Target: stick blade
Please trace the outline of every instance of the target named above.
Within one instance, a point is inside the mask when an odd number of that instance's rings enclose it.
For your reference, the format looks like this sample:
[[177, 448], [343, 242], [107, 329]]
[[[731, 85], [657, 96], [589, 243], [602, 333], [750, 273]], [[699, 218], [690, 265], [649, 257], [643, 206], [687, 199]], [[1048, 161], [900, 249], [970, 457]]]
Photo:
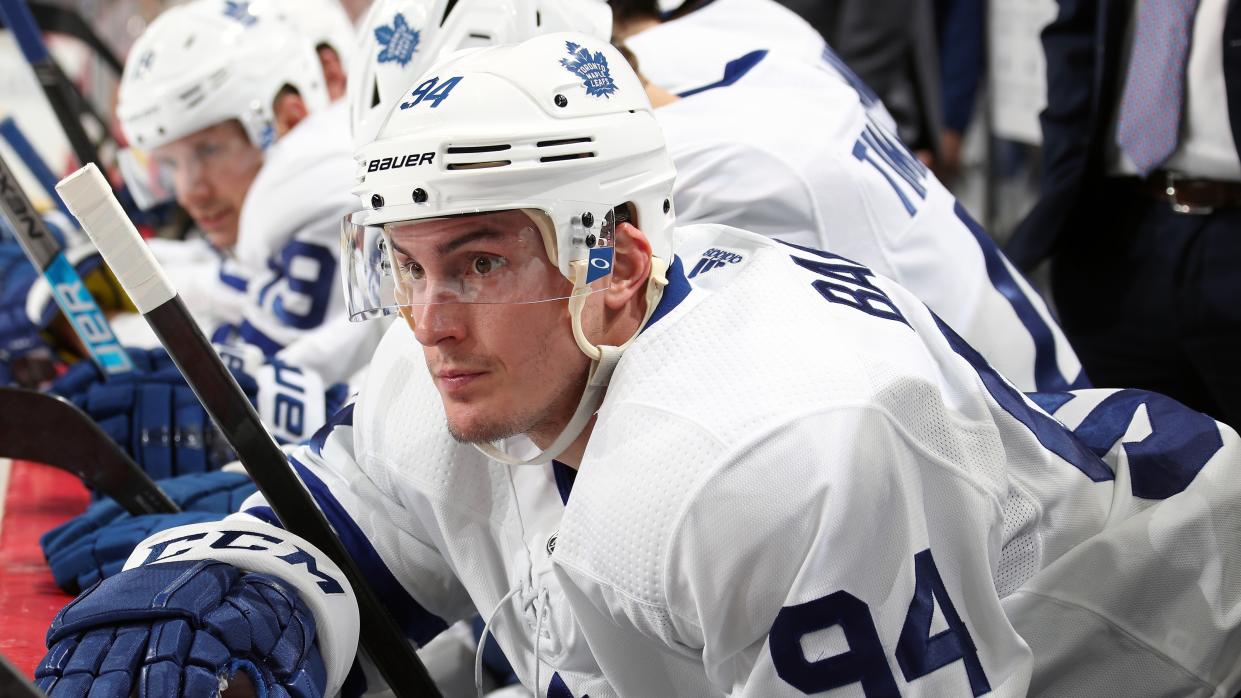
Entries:
[[0, 393], [0, 457], [39, 462], [74, 474], [91, 487], [111, 497], [131, 514], [176, 513], [179, 509], [142, 469], [78, 407], [60, 397], [32, 390], [3, 387]]

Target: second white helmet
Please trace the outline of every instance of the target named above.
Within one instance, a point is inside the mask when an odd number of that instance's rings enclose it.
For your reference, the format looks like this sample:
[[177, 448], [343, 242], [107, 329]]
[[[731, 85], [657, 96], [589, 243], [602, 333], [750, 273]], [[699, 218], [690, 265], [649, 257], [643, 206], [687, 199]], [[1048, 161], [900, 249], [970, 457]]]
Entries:
[[169, 143], [201, 129], [231, 119], [239, 120], [252, 144], [264, 149], [275, 140], [274, 100], [285, 86], [296, 89], [311, 112], [328, 105], [322, 70], [311, 43], [283, 12], [263, 11], [261, 0], [253, 4], [245, 0], [196, 0], [185, 5], [173, 7], [156, 18], [132, 48], [120, 84], [117, 113], [129, 144], [147, 150]]
[[360, 26], [348, 81], [348, 94], [355, 147], [373, 140], [396, 102], [417, 79], [442, 57], [461, 49], [516, 43], [547, 33], [570, 31], [578, 32], [606, 41], [610, 40], [612, 12], [604, 0], [460, 0], [454, 4], [448, 0], [376, 0]]

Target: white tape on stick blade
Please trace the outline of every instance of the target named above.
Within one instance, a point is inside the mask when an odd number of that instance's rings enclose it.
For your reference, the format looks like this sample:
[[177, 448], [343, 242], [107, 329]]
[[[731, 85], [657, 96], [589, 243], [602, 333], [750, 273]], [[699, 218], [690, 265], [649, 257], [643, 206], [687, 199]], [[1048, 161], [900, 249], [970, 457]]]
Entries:
[[91, 162], [63, 179], [56, 186], [57, 192], [99, 250], [139, 311], [144, 314], [161, 305], [176, 295], [176, 291], [142, 238], [116, 199], [108, 182], [96, 166]]

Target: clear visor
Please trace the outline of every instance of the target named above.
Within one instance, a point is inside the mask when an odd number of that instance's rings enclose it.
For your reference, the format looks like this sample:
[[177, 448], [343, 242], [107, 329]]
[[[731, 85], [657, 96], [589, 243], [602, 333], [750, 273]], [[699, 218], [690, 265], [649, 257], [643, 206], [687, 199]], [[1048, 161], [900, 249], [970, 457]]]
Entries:
[[132, 148], [122, 149], [118, 155], [118, 165], [128, 190], [139, 208], [145, 211], [173, 201], [175, 197], [171, 171], [167, 168], [159, 166], [144, 149]]
[[122, 150], [118, 157], [118, 164], [127, 186], [140, 208], [147, 210], [174, 200], [179, 189], [188, 191], [204, 183], [215, 186], [252, 177], [262, 163], [262, 151], [251, 144], [240, 124], [230, 120], [201, 129], [181, 138], [148, 150], [132, 146]]
[[[399, 308], [441, 304], [523, 304], [555, 301], [608, 289], [611, 276], [615, 218], [611, 207], [560, 201], [548, 206], [477, 210], [426, 218], [406, 218], [389, 222], [365, 223], [366, 217], [375, 218], [377, 211], [361, 211], [345, 218], [342, 231], [342, 274], [350, 319], [357, 321], [392, 313]], [[557, 255], [557, 224], [570, 227], [568, 255]], [[396, 217], [400, 212], [383, 210], [384, 218]], [[426, 211], [426, 206], [410, 206], [411, 212]], [[557, 262], [566, 258], [567, 275]]]

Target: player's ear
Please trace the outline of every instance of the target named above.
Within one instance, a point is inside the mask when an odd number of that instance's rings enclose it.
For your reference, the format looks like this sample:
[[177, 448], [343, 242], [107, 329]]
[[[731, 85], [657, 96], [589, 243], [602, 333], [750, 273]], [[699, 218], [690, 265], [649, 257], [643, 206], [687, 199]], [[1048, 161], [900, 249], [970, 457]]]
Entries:
[[628, 222], [622, 222], [617, 226], [614, 244], [614, 257], [610, 285], [604, 296], [605, 305], [609, 311], [620, 311], [632, 306], [640, 306], [644, 298], [647, 280], [650, 274], [652, 248], [647, 238], [640, 228]]
[[277, 137], [283, 136], [309, 115], [309, 111], [304, 101], [296, 90], [286, 85], [279, 93], [273, 102], [273, 111], [275, 119], [275, 128]]

